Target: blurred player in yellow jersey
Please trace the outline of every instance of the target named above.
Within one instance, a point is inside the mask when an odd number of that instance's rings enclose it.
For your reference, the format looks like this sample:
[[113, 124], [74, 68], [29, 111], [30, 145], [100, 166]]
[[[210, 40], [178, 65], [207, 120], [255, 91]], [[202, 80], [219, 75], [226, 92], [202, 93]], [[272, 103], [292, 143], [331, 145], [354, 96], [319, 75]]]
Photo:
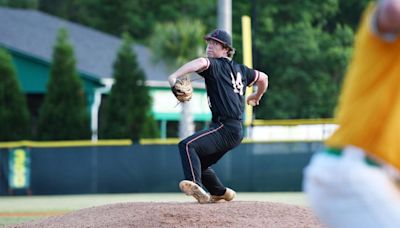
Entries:
[[327, 141], [325, 150], [314, 155], [310, 163], [304, 171], [303, 187], [311, 207], [320, 220], [329, 227], [360, 227], [364, 228], [369, 227], [379, 228], [400, 227], [400, 190], [398, 184], [400, 180], [400, 13], [400, 0], [382, 0], [375, 3], [371, 3], [364, 12], [355, 39], [353, 54], [344, 82], [342, 92], [336, 112], [336, 119], [339, 127]]

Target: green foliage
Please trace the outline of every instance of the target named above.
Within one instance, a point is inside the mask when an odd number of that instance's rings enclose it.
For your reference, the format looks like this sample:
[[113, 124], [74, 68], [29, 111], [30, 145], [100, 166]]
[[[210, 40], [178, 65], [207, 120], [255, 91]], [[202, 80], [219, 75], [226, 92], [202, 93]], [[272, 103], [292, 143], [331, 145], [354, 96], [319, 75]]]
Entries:
[[197, 1], [185, 0], [172, 1], [166, 2], [162, 0], [155, 0], [151, 1], [145, 0], [126, 1], [122, 0], [100, 0], [100, 3], [96, 9], [96, 17], [99, 18], [98, 23], [96, 27], [104, 31], [115, 35], [119, 35], [124, 31], [128, 31], [133, 37], [146, 43], [146, 41], [151, 35], [156, 24], [166, 21], [176, 21], [182, 18], [189, 18], [192, 20], [201, 19], [207, 23], [211, 27], [213, 28], [216, 15], [209, 12], [216, 12], [216, 6], [214, 0]]
[[115, 0], [99, 0], [97, 5], [94, 7], [96, 15], [94, 16], [99, 19], [95, 21], [94, 26], [99, 29], [111, 34], [118, 36], [124, 32], [133, 30], [135, 27], [132, 21], [138, 22], [135, 13], [142, 7], [137, 7], [135, 1]]
[[133, 42], [128, 34], [126, 32], [123, 36], [123, 42], [118, 52], [117, 58], [114, 64], [114, 69], [113, 76], [115, 80], [114, 84], [108, 97], [105, 106], [104, 120], [101, 125], [101, 138], [112, 139], [130, 138], [135, 141], [139, 139], [144, 133], [149, 134], [152, 132], [149, 127], [154, 125], [152, 118], [149, 113], [151, 106], [151, 99], [148, 88], [145, 83], [146, 79], [144, 73], [138, 65], [136, 56], [132, 49], [133, 47]]
[[132, 0], [130, 1], [118, 0], [40, 0], [40, 10], [58, 16], [86, 25], [117, 36], [126, 31], [137, 40], [145, 44], [151, 35], [156, 24], [166, 21], [176, 21], [183, 17], [193, 20], [197, 19], [202, 21], [207, 26], [207, 30], [213, 29], [216, 25], [216, 0], [210, 0], [197, 1], [187, 0], [180, 0], [167, 2], [163, 0]]
[[140, 138], [159, 138], [160, 136], [159, 125], [158, 127], [157, 122], [153, 117], [150, 111], [148, 113], [146, 116], [145, 125], [144, 123], [143, 129], [140, 135]]
[[339, 7], [340, 9], [333, 19], [334, 22], [340, 24], [346, 24], [352, 28], [354, 30], [356, 30], [359, 23], [359, 21], [362, 12], [368, 4], [369, 3], [373, 1], [374, 0], [340, 0], [339, 3]]
[[53, 59], [51, 67], [51, 72], [44, 101], [39, 112], [39, 119], [37, 137], [41, 140], [61, 140], [88, 139], [90, 135], [89, 117], [88, 110], [86, 106], [86, 98], [81, 80], [78, 76], [75, 67], [76, 62], [75, 60], [73, 48], [69, 42], [67, 30], [60, 28], [53, 52]]
[[5, 6], [15, 8], [20, 8], [37, 9], [38, 7], [38, 0], [0, 0], [0, 6]]
[[96, 12], [92, 9], [98, 4], [98, 0], [56, 0], [58, 1], [50, 0], [39, 0], [39, 8], [41, 11], [49, 13], [81, 24], [87, 25], [94, 28], [97, 20], [95, 16]]
[[203, 53], [205, 46], [205, 42], [203, 38], [205, 34], [205, 27], [199, 20], [192, 21], [189, 19], [182, 19], [177, 22], [168, 22], [156, 25], [155, 30], [150, 41], [150, 46], [154, 55], [155, 61], [165, 61], [171, 69], [178, 67], [190, 60], [198, 57]]
[[[324, 1], [314, 0], [234, 0], [232, 4], [233, 45], [238, 50], [234, 58], [237, 62], [242, 62], [242, 37], [241, 19], [242, 15], [252, 16], [253, 57], [253, 67], [270, 74], [270, 88], [263, 100], [264, 105], [256, 107], [256, 118], [267, 119], [325, 117], [331, 117], [336, 103], [341, 83], [351, 52], [354, 32], [357, 27], [362, 10], [372, 0], [328, 0]], [[118, 1], [104, 0], [60, 0], [56, 1], [46, 0], [40, 0], [40, 9], [53, 14], [93, 27], [111, 34], [118, 35], [123, 31], [127, 31], [140, 42], [148, 44], [152, 48], [157, 60], [164, 60], [172, 68], [185, 61], [185, 56], [191, 58], [198, 55], [197, 50], [187, 46], [202, 42], [202, 35], [216, 27], [217, 11], [217, 1], [213, 0], [198, 1], [180, 0], [167, 2], [160, 0], [147, 1], [147, 0]], [[197, 41], [197, 33], [192, 31], [199, 27], [196, 20], [200, 20], [204, 30]], [[187, 37], [185, 33], [194, 33], [193, 40], [181, 39]], [[185, 21], [190, 21], [191, 26], [183, 25]], [[179, 30], [185, 31], [180, 35]]]
[[270, 85], [269, 90], [262, 101], [264, 105], [256, 109], [256, 117], [264, 119], [320, 118], [332, 117], [343, 75], [350, 55], [353, 33], [350, 27], [337, 24], [331, 29], [332, 20], [339, 10], [339, 1], [334, 0], [324, 1], [306, 0], [308, 1], [292, 1], [282, 5], [280, 1], [268, 1], [268, 8], [263, 8], [259, 13], [263, 19], [259, 20], [260, 28], [257, 32], [257, 37], [255, 41], [255, 49], [259, 58], [255, 61], [255, 67], [264, 70], [269, 76]]
[[[153, 16], [152, 16], [155, 20], [152, 24], [147, 34], [150, 35], [156, 25], [167, 21], [172, 22], [177, 22], [185, 20], [192, 21], [199, 21], [203, 24], [205, 31], [210, 31], [216, 27], [217, 13], [217, 0], [205, 0], [199, 1], [185, 0], [169, 1], [167, 5], [164, 0], [156, 0], [152, 1], [154, 5], [150, 6], [148, 10], [152, 12]], [[192, 27], [198, 26], [197, 24], [193, 24]], [[146, 0], [142, 0], [146, 2]]]
[[4, 49], [0, 48], [0, 124], [0, 141], [14, 141], [18, 140], [29, 139], [30, 135], [30, 118], [25, 96], [22, 92], [16, 77], [15, 69], [12, 63], [11, 57]]

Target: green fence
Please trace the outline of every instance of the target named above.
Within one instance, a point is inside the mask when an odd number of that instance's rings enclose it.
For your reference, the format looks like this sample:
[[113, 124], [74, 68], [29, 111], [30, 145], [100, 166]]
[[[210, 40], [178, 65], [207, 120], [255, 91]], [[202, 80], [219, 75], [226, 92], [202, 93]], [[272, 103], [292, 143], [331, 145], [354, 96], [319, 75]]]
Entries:
[[[140, 144], [113, 146], [107, 144], [90, 146], [77, 143], [68, 145], [52, 144], [16, 144], [0, 149], [0, 195], [30, 193], [36, 195], [61, 194], [126, 193], [165, 192], [175, 192], [179, 191], [177, 184], [183, 177], [180, 159], [176, 144]], [[223, 182], [238, 191], [246, 192], [301, 191], [302, 171], [308, 163], [313, 152], [322, 148], [322, 142], [286, 142], [264, 143], [247, 143], [242, 144], [225, 155], [214, 167]], [[29, 160], [26, 167], [21, 169], [22, 161], [16, 166], [13, 162], [16, 145], [28, 154], [20, 155]], [[27, 174], [26, 185], [19, 188], [12, 184], [12, 179], [15, 173], [22, 175]], [[19, 170], [14, 169], [19, 166]]]

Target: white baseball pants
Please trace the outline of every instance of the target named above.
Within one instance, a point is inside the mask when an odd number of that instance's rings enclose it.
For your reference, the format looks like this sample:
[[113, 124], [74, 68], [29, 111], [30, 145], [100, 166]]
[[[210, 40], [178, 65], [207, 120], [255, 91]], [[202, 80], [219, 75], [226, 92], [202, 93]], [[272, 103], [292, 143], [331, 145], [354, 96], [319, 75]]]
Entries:
[[349, 146], [344, 149], [340, 155], [335, 155], [325, 152], [321, 152], [314, 155], [309, 165], [305, 168], [304, 172], [303, 189], [313, 211], [324, 225], [334, 228], [400, 228], [400, 191], [393, 178], [383, 168], [367, 164], [365, 160], [364, 152], [357, 147]]

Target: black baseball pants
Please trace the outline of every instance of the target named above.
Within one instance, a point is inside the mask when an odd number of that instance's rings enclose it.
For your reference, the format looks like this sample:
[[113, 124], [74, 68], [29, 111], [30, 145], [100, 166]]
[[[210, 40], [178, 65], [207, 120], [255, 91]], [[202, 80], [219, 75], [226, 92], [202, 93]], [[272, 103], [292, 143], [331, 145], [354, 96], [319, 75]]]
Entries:
[[226, 189], [217, 176], [215, 172], [210, 166], [214, 164], [231, 149], [239, 145], [243, 138], [243, 131], [242, 122], [239, 120], [228, 119], [217, 123], [212, 122], [208, 129], [197, 132], [183, 140], [178, 144], [179, 148], [183, 170], [185, 179], [192, 181], [207, 189], [211, 195], [222, 195], [225, 193]]

